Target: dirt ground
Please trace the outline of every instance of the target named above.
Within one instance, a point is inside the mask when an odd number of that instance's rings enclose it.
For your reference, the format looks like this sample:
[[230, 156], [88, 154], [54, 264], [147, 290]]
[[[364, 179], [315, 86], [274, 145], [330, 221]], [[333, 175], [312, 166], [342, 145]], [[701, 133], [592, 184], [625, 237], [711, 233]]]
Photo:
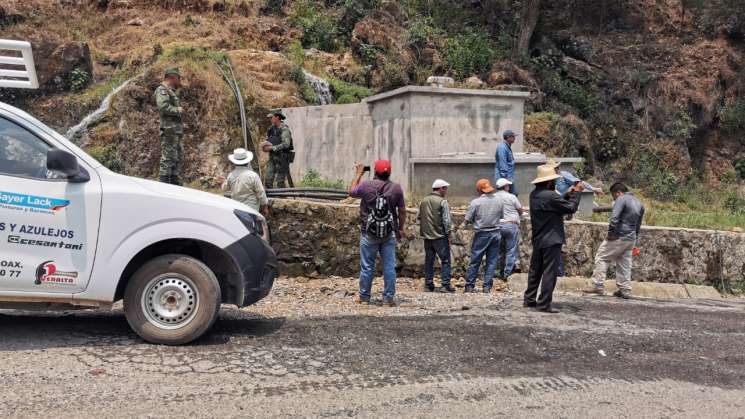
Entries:
[[422, 293], [418, 282], [404, 279], [398, 284], [400, 307], [361, 306], [351, 303], [357, 281], [343, 278], [312, 279], [282, 278], [267, 299], [248, 309], [225, 308], [211, 333], [189, 347], [163, 347], [143, 343], [129, 329], [121, 311], [101, 312], [31, 313], [5, 310], [0, 313], [0, 417], [382, 417], [467, 417], [492, 416], [527, 417], [743, 417], [745, 410], [745, 302], [741, 300], [620, 300], [613, 297], [556, 296], [561, 315], [542, 314], [522, 308], [520, 295], [509, 292], [481, 295]]

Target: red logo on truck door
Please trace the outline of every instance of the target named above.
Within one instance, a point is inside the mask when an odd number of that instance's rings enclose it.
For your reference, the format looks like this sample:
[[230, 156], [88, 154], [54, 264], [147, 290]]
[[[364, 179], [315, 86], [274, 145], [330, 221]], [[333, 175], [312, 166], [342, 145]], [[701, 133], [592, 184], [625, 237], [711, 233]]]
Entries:
[[78, 276], [78, 272], [67, 272], [58, 270], [57, 265], [52, 261], [46, 261], [38, 266], [36, 270], [36, 278], [35, 285], [47, 284], [68, 285], [75, 285]]

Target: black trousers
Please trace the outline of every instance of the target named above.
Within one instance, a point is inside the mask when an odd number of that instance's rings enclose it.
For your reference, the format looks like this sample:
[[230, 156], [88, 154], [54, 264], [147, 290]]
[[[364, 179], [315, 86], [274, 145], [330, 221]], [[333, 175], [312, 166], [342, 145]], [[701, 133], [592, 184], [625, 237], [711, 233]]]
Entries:
[[[531, 258], [527, 287], [524, 296], [524, 302], [527, 304], [536, 304], [538, 308], [546, 308], [551, 306], [552, 296], [556, 283], [560, 261], [562, 244], [539, 249], [534, 248]], [[536, 297], [540, 285], [540, 296]]]

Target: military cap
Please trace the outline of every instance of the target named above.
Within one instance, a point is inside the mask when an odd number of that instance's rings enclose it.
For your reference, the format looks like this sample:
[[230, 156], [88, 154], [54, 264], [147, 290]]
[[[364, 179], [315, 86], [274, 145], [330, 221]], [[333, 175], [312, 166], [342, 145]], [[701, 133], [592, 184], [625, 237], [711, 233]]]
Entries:
[[267, 115], [268, 119], [269, 117], [278, 116], [281, 120], [285, 120], [286, 118], [281, 109], [276, 109], [278, 110], [273, 110], [268, 114]]
[[174, 67], [170, 68], [167, 68], [164, 73], [164, 76], [174, 75], [180, 77], [180, 73], [178, 68]]

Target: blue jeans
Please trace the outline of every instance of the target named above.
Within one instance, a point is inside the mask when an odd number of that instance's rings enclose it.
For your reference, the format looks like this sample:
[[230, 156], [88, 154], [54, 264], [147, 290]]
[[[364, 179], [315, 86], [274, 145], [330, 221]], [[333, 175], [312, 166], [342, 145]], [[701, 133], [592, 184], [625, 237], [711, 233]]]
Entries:
[[505, 259], [505, 264], [503, 272], [503, 276], [506, 278], [510, 276], [514, 271], [517, 254], [517, 249], [519, 233], [519, 227], [517, 224], [509, 223], [501, 223], [501, 235], [503, 240], [505, 240], [505, 250], [506, 254]]
[[475, 286], [477, 276], [483, 257], [486, 256], [486, 265], [484, 275], [483, 284], [484, 288], [491, 288], [492, 286], [494, 273], [499, 259], [499, 250], [501, 235], [498, 229], [493, 231], [477, 231], [474, 236], [471, 249], [471, 256], [466, 279], [466, 285], [471, 287]]
[[441, 265], [441, 286], [446, 286], [450, 284], [451, 276], [451, 254], [449, 241], [447, 237], [444, 237], [436, 240], [424, 240], [425, 260], [424, 272], [426, 285], [433, 284], [434, 276], [434, 269], [435, 259], [436, 255], [440, 259]]
[[364, 299], [369, 299], [371, 295], [372, 284], [375, 272], [375, 266], [377, 255], [380, 254], [384, 279], [384, 286], [383, 299], [391, 299], [395, 296], [396, 274], [395, 268], [396, 260], [395, 254], [396, 248], [396, 238], [394, 234], [385, 239], [379, 239], [369, 236], [362, 232], [360, 240], [360, 274], [359, 295]]

